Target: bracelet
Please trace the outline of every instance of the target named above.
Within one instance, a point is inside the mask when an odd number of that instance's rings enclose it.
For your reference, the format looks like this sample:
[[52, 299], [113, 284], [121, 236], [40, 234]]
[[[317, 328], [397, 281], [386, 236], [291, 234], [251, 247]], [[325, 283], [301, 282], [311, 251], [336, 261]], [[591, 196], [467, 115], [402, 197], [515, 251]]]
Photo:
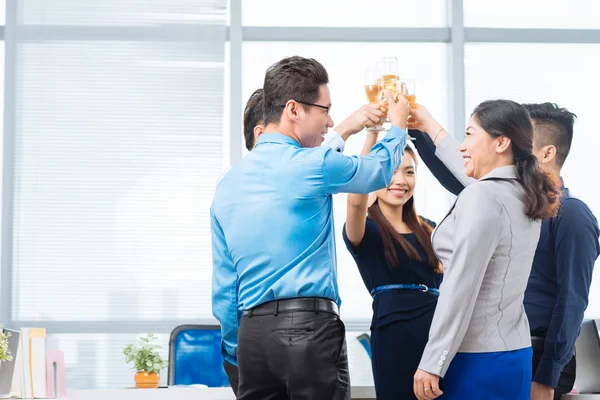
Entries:
[[445, 130], [443, 127], [437, 132], [437, 133], [434, 138], [433, 141], [434, 145], [440, 133]]

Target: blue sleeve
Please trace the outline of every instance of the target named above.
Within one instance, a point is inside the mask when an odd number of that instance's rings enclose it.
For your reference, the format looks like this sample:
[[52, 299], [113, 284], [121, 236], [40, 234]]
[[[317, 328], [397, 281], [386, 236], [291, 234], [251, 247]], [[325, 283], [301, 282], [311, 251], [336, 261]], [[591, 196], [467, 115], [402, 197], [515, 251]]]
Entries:
[[220, 322], [222, 337], [221, 349], [224, 360], [232, 364], [237, 366], [237, 337], [239, 328], [240, 314], [238, 310], [238, 301], [237, 272], [228, 250], [223, 231], [211, 207], [211, 229], [213, 262], [212, 297], [212, 309], [214, 317]]
[[555, 261], [557, 269], [558, 297], [546, 335], [544, 349], [539, 366], [533, 380], [546, 386], [556, 387], [563, 367], [567, 364], [574, 354], [574, 347], [587, 306], [594, 264], [600, 252], [599, 236], [600, 236], [597, 220], [585, 204], [576, 199], [568, 198], [563, 204], [553, 225]]
[[422, 216], [419, 216], [420, 220], [421, 218], [421, 223], [423, 223], [423, 222], [427, 224], [432, 228], [436, 228], [436, 223], [433, 221], [426, 218]]
[[327, 150], [324, 154], [321, 169], [324, 190], [327, 195], [339, 193], [355, 193], [366, 194], [385, 187], [389, 184], [394, 171], [400, 165], [407, 139], [405, 131], [394, 125], [382, 140], [375, 144], [369, 153], [363, 156], [346, 156], [331, 149]]
[[464, 185], [459, 182], [456, 178], [440, 159], [435, 155], [436, 147], [428, 134], [418, 130], [409, 130], [408, 132], [411, 137], [415, 139], [413, 143], [420, 157], [431, 172], [441, 185], [447, 190], [457, 196], [464, 189]]

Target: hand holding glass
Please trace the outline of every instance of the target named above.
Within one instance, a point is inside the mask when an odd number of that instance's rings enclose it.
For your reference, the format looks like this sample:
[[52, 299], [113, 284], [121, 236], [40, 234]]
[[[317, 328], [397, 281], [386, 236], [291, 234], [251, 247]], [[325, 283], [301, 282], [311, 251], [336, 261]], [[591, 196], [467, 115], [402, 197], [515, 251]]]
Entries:
[[[381, 71], [377, 69], [367, 69], [365, 72], [365, 90], [367, 98], [370, 103], [374, 103], [379, 104], [382, 94], [383, 89], [382, 84]], [[383, 127], [379, 124], [367, 129], [367, 131], [374, 132], [382, 131]]]
[[403, 78], [398, 81], [398, 94], [404, 96], [409, 102], [412, 109], [417, 109], [416, 102], [415, 83], [414, 79]]

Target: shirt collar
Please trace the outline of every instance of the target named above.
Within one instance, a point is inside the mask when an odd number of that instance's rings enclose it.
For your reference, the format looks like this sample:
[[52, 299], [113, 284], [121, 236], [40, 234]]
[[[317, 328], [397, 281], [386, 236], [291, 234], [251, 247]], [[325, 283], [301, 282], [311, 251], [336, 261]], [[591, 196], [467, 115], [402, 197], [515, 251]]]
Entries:
[[257, 141], [256, 146], [258, 146], [263, 143], [271, 143], [288, 144], [300, 148], [300, 144], [295, 140], [288, 136], [282, 134], [280, 133], [272, 132], [270, 133], [264, 133], [259, 136]]
[[561, 184], [562, 199], [571, 197], [570, 196], [570, 191], [566, 186], [565, 188], [564, 180], [561, 176], [560, 178]]
[[508, 166], [499, 167], [491, 171], [487, 174], [478, 180], [497, 179], [517, 179], [516, 168], [513, 164]]

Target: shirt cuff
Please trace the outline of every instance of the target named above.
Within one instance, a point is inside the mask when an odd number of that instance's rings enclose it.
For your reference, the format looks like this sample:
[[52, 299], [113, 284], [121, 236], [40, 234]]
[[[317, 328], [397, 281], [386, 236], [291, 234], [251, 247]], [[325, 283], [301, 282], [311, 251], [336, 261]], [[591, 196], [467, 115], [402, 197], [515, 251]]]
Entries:
[[324, 142], [323, 140], [322, 146], [327, 146], [334, 150], [339, 152], [343, 152], [345, 148], [345, 142], [341, 136], [337, 132], [333, 131], [329, 131], [324, 137]]
[[533, 381], [556, 389], [557, 384], [563, 368], [564, 366], [550, 359], [542, 357], [537, 367], [536, 372], [533, 378]]

